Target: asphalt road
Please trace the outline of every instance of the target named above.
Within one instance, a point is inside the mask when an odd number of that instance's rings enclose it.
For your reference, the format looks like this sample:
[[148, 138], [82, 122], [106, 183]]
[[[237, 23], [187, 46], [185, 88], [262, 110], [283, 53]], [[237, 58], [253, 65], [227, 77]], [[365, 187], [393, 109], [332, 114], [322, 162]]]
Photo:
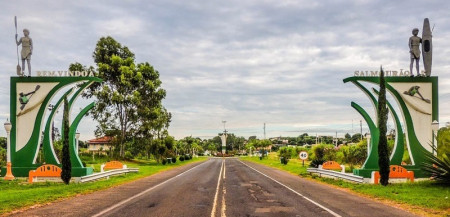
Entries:
[[174, 216], [178, 217], [223, 216], [235, 217], [242, 216], [383, 216], [415, 216], [410, 213], [340, 190], [295, 176], [285, 172], [257, 164], [246, 162], [231, 158], [226, 159], [212, 158], [205, 162], [192, 164], [145, 178], [128, 184], [40, 207], [13, 214], [16, 216], [145, 216]]

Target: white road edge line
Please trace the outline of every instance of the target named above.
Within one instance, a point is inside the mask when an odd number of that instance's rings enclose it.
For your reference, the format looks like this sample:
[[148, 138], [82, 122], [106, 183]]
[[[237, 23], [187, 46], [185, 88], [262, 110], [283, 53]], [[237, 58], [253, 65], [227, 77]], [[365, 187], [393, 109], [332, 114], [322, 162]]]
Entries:
[[261, 172], [254, 168], [239, 160], [239, 162], [240, 162], [250, 168], [264, 176], [279, 184], [284, 187], [298, 195], [309, 201], [319, 207], [323, 209], [331, 214], [336, 217], [341, 217], [340, 215], [336, 213], [322, 205], [303, 195], [289, 187], [276, 180], [269, 176]]
[[220, 183], [221, 178], [224, 165], [224, 161], [223, 159], [220, 171], [218, 178], [218, 179], [215, 195], [214, 199], [213, 204], [211, 215], [211, 217], [215, 217], [215, 215], [217, 203], [218, 196]]
[[169, 179], [150, 188], [140, 193], [122, 201], [118, 203], [113, 206], [109, 207], [94, 215], [91, 217], [98, 217], [120, 206], [136, 198], [141, 196], [158, 187], [190, 171], [196, 168], [206, 162], [208, 162], [206, 161], [202, 163], [200, 163], [200, 164], [173, 177]]

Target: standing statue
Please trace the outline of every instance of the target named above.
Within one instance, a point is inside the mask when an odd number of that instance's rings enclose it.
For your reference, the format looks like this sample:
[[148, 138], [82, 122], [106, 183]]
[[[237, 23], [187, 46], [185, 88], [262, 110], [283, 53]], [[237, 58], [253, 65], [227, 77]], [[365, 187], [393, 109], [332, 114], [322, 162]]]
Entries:
[[419, 32], [418, 28], [414, 28], [412, 31], [413, 37], [412, 35], [409, 39], [409, 43], [408, 43], [410, 50], [410, 60], [411, 58], [410, 65], [410, 76], [413, 77], [414, 77], [413, 70], [413, 65], [415, 59], [416, 64], [417, 76], [420, 76], [419, 69], [420, 51], [419, 47], [422, 41], [422, 39], [421, 38], [417, 36]]
[[21, 44], [22, 44], [21, 56], [22, 62], [22, 75], [24, 75], [25, 61], [26, 60], [27, 61], [29, 77], [31, 76], [31, 65], [30, 60], [31, 62], [31, 57], [33, 49], [33, 45], [32, 40], [29, 36], [30, 33], [28, 29], [24, 29], [23, 32], [24, 33], [24, 37], [21, 37], [20, 40], [17, 40], [18, 36], [18, 34], [15, 35], [16, 42], [17, 46]]

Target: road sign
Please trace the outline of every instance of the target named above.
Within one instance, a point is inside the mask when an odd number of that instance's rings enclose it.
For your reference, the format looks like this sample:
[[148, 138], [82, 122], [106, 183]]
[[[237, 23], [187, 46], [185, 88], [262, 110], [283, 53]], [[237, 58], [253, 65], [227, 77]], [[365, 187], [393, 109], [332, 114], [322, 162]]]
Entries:
[[299, 154], [299, 158], [302, 160], [307, 160], [308, 158], [308, 153], [305, 151], [301, 151]]

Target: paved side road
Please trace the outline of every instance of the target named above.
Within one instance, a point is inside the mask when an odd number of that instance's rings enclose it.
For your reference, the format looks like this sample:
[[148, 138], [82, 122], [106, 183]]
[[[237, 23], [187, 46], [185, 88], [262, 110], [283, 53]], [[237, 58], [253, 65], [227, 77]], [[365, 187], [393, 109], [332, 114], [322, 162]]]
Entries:
[[155, 175], [114, 188], [66, 200], [46, 206], [15, 214], [14, 216], [157, 216], [220, 216], [224, 217], [251, 216], [387, 216], [415, 216], [410, 213], [364, 198], [292, 175], [288, 173], [261, 165], [234, 159], [212, 158], [205, 162], [188, 165]]

